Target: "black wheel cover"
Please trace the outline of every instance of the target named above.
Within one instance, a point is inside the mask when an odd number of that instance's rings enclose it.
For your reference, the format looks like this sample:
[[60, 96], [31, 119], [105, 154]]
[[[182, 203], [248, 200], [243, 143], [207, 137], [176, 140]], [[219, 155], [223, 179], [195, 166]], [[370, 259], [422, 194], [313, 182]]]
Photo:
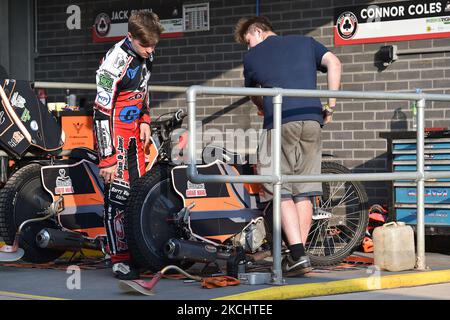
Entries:
[[[45, 214], [39, 212], [42, 212], [52, 203], [52, 198], [43, 188], [39, 177], [34, 178], [34, 179], [27, 181], [21, 189], [17, 192], [14, 204], [14, 213], [13, 215], [15, 228], [18, 228], [22, 222], [26, 220], [41, 217]], [[52, 226], [52, 224], [48, 222], [43, 221], [41, 222], [34, 222], [26, 225], [22, 230], [21, 242], [24, 242], [28, 245], [35, 245], [35, 237], [38, 232], [44, 228]]]
[[128, 244], [134, 264], [139, 267], [154, 272], [160, 271], [164, 267], [168, 265], [177, 265], [186, 269], [194, 263], [186, 261], [175, 261], [167, 259], [164, 253], [164, 247], [167, 241], [172, 238], [181, 238], [181, 232], [174, 223], [168, 220], [173, 218], [173, 214], [178, 213], [183, 207], [183, 202], [181, 198], [173, 189], [170, 172], [172, 167], [166, 165], [157, 164], [152, 169], [139, 179], [131, 189], [131, 193], [125, 213], [125, 228]]
[[164, 246], [169, 239], [178, 236], [175, 229], [175, 226], [167, 221], [169, 217], [178, 212], [183, 208], [183, 203], [179, 196], [170, 191], [172, 188], [170, 179], [166, 179], [156, 184], [150, 191], [144, 201], [141, 208], [141, 231], [147, 247], [155, 254], [161, 257], [161, 259], [166, 259], [163, 250]]

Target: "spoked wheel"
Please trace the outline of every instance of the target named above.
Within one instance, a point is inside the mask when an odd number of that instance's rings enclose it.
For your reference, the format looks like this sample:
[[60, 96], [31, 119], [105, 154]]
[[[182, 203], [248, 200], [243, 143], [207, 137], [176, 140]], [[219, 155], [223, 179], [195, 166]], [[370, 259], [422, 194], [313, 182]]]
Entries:
[[[339, 263], [351, 254], [360, 245], [365, 233], [368, 223], [367, 200], [367, 195], [363, 186], [360, 182], [352, 181], [354, 182], [327, 182], [323, 183], [323, 194], [318, 205], [319, 210], [313, 215], [313, 220], [306, 245], [306, 249], [313, 265], [318, 266], [334, 265]], [[334, 174], [351, 173], [351, 171], [338, 163], [330, 162], [322, 162], [322, 174]]]
[[[52, 202], [52, 196], [42, 187], [40, 165], [36, 164], [30, 164], [16, 171], [9, 179], [5, 186], [0, 191], [0, 234], [6, 242], [11, 245], [14, 240], [15, 234], [21, 224], [27, 220], [42, 217], [45, 209], [49, 207]], [[25, 225], [20, 238], [19, 247], [23, 249], [25, 253], [21, 260], [34, 263], [44, 263], [52, 261], [63, 255], [64, 251], [39, 248], [36, 243], [36, 234], [44, 228], [56, 228], [56, 222], [49, 220], [44, 221], [35, 222]]]
[[187, 262], [182, 262], [169, 260], [164, 253], [164, 246], [169, 239], [180, 237], [174, 224], [168, 220], [174, 214], [179, 212], [183, 207], [183, 202], [179, 195], [174, 190], [170, 173], [171, 167], [159, 164], [154, 167], [137, 181], [136, 185], [132, 188], [125, 217], [125, 229], [127, 236], [128, 245], [131, 252], [134, 263], [140, 267], [155, 272], [159, 271], [164, 267], [171, 264], [177, 265], [186, 269], [193, 265], [193, 263]]

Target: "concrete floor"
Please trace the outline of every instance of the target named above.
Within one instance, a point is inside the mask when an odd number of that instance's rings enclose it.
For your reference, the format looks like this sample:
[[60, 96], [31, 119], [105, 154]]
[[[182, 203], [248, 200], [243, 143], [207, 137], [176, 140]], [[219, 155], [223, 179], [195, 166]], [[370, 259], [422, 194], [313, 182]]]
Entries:
[[[289, 286], [282, 286], [261, 285], [255, 286], [243, 285], [213, 289], [203, 289], [198, 282], [186, 282], [182, 280], [162, 279], [154, 288], [155, 295], [151, 296], [134, 295], [123, 293], [118, 286], [118, 282], [112, 275], [110, 269], [81, 270], [78, 277], [73, 271], [8, 267], [0, 266], [0, 299], [53, 299], [101, 300], [207, 300], [267, 288], [283, 288]], [[297, 278], [286, 278], [286, 285], [292, 285], [322, 283], [339, 280], [370, 277], [371, 272], [365, 267], [358, 267], [350, 270], [330, 271], [324, 271], [316, 270], [306, 276]], [[427, 264], [434, 270], [450, 270], [450, 255], [432, 253], [427, 255]], [[381, 276], [385, 275], [417, 273], [415, 270], [396, 273], [382, 271]], [[449, 286], [443, 286], [443, 291], [447, 290]], [[386, 298], [390, 300], [388, 291]], [[396, 291], [391, 294], [398, 294]], [[359, 292], [356, 296], [361, 296]], [[424, 298], [429, 297], [425, 294]], [[417, 288], [413, 290], [421, 290]]]
[[365, 292], [361, 292], [326, 296], [315, 297], [300, 299], [298, 300], [450, 300], [450, 283], [444, 283], [446, 284], [430, 285], [417, 287], [403, 288]]

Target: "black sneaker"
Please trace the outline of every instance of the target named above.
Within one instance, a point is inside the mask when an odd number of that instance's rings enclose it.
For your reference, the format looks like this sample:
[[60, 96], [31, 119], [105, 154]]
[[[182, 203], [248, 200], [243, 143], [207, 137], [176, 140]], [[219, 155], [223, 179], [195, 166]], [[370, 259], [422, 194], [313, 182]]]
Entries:
[[117, 263], [114, 263], [112, 267], [112, 271], [116, 275], [114, 276], [120, 280], [135, 280], [140, 278], [140, 273], [138, 269], [137, 269], [132, 266], [127, 262], [121, 262]]
[[284, 257], [284, 258], [282, 262], [282, 269], [283, 275], [287, 276], [288, 277], [292, 277], [296, 276], [303, 275], [311, 271], [312, 271], [310, 260], [308, 256], [301, 256], [297, 261], [293, 260], [293, 259], [290, 254], [289, 254]]

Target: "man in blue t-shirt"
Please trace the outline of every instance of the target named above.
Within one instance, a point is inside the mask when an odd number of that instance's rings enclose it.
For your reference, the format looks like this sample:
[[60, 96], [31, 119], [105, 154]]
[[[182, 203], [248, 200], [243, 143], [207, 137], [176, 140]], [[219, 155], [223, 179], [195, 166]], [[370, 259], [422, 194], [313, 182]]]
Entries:
[[[339, 59], [324, 46], [312, 38], [297, 35], [277, 36], [270, 22], [266, 17], [241, 18], [235, 28], [235, 38], [237, 42], [247, 45], [248, 50], [244, 58], [245, 87], [253, 87], [293, 89], [317, 89], [317, 70], [327, 71], [328, 90], [338, 90], [340, 86], [341, 66]], [[319, 98], [283, 97], [282, 110], [282, 138], [281, 171], [283, 175], [300, 175], [321, 174], [321, 127], [331, 121], [336, 99], [330, 98], [327, 105], [323, 106]], [[311, 227], [314, 196], [323, 194], [321, 183], [283, 183], [282, 188], [281, 216], [283, 230], [291, 253], [284, 257], [282, 264], [283, 272], [286, 276], [295, 276], [311, 271], [311, 264], [304, 247]], [[273, 171], [270, 154], [271, 138], [271, 130], [273, 126], [273, 114], [272, 97], [252, 97], [252, 100], [264, 116], [264, 128], [258, 148], [258, 174], [271, 175]], [[260, 196], [262, 202], [272, 200], [272, 184], [264, 184]]]

